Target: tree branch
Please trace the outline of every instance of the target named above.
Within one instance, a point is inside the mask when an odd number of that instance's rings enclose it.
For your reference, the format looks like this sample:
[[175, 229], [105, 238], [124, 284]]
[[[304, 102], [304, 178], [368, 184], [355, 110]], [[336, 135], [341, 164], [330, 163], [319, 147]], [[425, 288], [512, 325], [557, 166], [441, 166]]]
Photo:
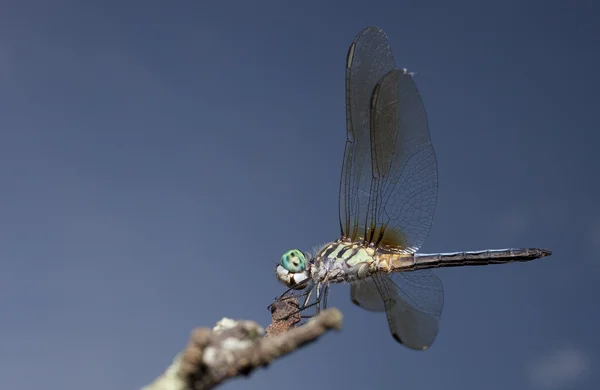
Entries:
[[[256, 322], [243, 320], [237, 321], [225, 318], [218, 322], [212, 330], [207, 328], [198, 328], [193, 331], [185, 350], [176, 357], [170, 367], [152, 383], [143, 390], [204, 390], [211, 389], [228, 379], [239, 376], [247, 376], [257, 368], [266, 366], [276, 359], [286, 355], [316, 340], [327, 331], [341, 329], [342, 315], [336, 308], [324, 311], [301, 326], [297, 326], [301, 320], [299, 312], [294, 314], [298, 307], [298, 301], [293, 298], [274, 303], [272, 310], [272, 322], [265, 331]], [[290, 314], [293, 314], [284, 320], [276, 320]]]

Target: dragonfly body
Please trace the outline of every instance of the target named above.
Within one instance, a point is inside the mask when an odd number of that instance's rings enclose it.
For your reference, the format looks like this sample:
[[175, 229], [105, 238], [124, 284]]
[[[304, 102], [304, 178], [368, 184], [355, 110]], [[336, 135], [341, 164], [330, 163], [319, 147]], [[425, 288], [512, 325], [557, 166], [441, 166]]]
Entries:
[[443, 304], [443, 288], [441, 282], [430, 269], [443, 267], [497, 264], [528, 261], [550, 255], [549, 250], [535, 248], [490, 250], [427, 254], [417, 253], [431, 229], [437, 197], [437, 165], [423, 103], [410, 72], [397, 68], [385, 33], [377, 27], [368, 27], [361, 31], [351, 44], [346, 57], [346, 122], [347, 134], [339, 193], [340, 239], [322, 246], [313, 256], [296, 249], [285, 252], [276, 270], [277, 278], [290, 289], [277, 299], [287, 299], [289, 291], [296, 290], [292, 297], [302, 298], [299, 312], [311, 307], [326, 308], [329, 285], [333, 283], [351, 283], [351, 301], [367, 311], [385, 312], [392, 335], [397, 341], [411, 349], [426, 350], [436, 338]]
[[[339, 240], [324, 245], [311, 260], [304, 271], [299, 273], [304, 276], [296, 275], [294, 284], [301, 281], [310, 280], [315, 284], [332, 283], [352, 283], [368, 278], [377, 273], [384, 273], [407, 272], [432, 268], [502, 264], [514, 262], [526, 262], [550, 255], [550, 251], [538, 248], [506, 249], [490, 249], [478, 251], [467, 251], [430, 254], [412, 253], [402, 253], [392, 249], [383, 249], [370, 246], [366, 247], [356, 243]], [[283, 266], [279, 265], [277, 273], [287, 286], [291, 284], [290, 279], [284, 275], [292, 275]]]

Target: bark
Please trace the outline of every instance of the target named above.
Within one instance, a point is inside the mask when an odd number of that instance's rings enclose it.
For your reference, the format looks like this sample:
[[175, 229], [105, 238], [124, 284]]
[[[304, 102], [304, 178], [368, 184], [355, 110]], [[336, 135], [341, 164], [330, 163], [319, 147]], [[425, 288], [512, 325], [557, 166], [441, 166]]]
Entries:
[[218, 322], [214, 328], [198, 328], [194, 330], [184, 351], [177, 355], [169, 368], [156, 380], [144, 388], [144, 390], [205, 390], [214, 388], [228, 379], [240, 376], [248, 376], [256, 369], [267, 366], [276, 359], [286, 355], [316, 340], [329, 330], [340, 330], [342, 323], [342, 314], [336, 309], [328, 309], [300, 326], [300, 314], [296, 313], [283, 320], [277, 320], [297, 309], [298, 303], [294, 298], [275, 303], [272, 308], [272, 322], [265, 331], [257, 322], [243, 320], [234, 320], [225, 318]]

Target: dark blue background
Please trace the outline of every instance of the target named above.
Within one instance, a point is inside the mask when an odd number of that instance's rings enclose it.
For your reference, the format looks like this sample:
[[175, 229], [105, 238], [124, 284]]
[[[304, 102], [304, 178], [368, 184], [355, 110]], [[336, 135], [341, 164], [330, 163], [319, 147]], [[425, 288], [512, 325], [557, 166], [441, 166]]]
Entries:
[[554, 250], [554, 256], [526, 264], [440, 270], [447, 298], [438, 339], [428, 352], [407, 351], [390, 337], [384, 316], [358, 310], [350, 302], [346, 285], [333, 288], [329, 303], [345, 312], [344, 330], [254, 375], [251, 380], [229, 383], [226, 388], [345, 389], [597, 389], [600, 260], [599, 150], [599, 8], [593, 1], [411, 1], [267, 1], [92, 2], [74, 1], [3, 1], [0, 20], [0, 388], [80, 389], [139, 388], [161, 373], [184, 344], [194, 326], [211, 326], [224, 316], [270, 322], [267, 306], [284, 288], [275, 280], [274, 267], [283, 252], [291, 247], [306, 250], [338, 237], [337, 194], [345, 136], [344, 67], [347, 48], [359, 29], [375, 24], [387, 31], [398, 65], [414, 72], [426, 106], [439, 165], [439, 199], [433, 228], [422, 252], [514, 247], [546, 247]]

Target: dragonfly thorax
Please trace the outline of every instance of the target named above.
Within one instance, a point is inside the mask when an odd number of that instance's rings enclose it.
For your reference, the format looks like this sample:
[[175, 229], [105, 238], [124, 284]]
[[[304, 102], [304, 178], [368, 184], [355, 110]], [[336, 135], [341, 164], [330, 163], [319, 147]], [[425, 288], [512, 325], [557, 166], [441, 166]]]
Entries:
[[374, 249], [355, 242], [346, 242], [339, 240], [324, 246], [316, 255], [312, 263], [311, 276], [316, 281], [332, 283], [340, 283], [351, 282], [365, 278], [375, 271], [375, 264]]

